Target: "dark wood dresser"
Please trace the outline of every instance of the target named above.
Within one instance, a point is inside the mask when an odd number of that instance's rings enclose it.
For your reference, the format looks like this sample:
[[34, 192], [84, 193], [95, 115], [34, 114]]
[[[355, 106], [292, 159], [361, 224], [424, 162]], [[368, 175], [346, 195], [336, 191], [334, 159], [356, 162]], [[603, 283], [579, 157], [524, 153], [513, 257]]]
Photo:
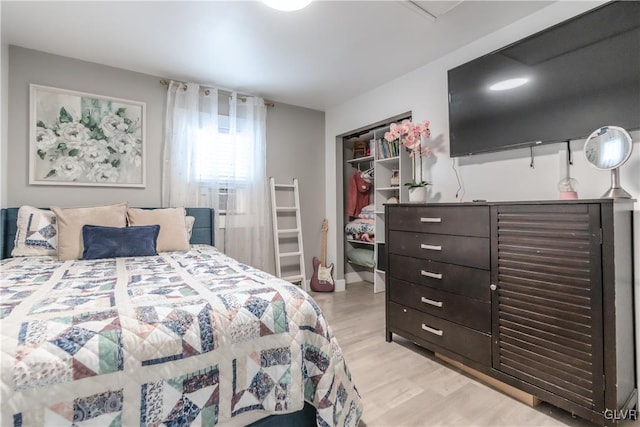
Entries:
[[612, 425], [637, 403], [633, 305], [632, 201], [599, 200], [408, 205], [386, 205], [386, 339], [391, 342], [394, 332], [418, 344], [584, 418], [602, 425]]

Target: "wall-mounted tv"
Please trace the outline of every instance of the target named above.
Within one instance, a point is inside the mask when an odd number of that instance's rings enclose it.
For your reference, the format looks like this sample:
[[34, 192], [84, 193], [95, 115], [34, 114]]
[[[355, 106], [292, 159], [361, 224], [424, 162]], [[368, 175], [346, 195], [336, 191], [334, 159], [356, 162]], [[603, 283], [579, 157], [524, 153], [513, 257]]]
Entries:
[[620, 1], [609, 3], [448, 71], [450, 146], [451, 157], [585, 138], [594, 130], [605, 125], [615, 125], [631, 130], [640, 129], [640, 1]]

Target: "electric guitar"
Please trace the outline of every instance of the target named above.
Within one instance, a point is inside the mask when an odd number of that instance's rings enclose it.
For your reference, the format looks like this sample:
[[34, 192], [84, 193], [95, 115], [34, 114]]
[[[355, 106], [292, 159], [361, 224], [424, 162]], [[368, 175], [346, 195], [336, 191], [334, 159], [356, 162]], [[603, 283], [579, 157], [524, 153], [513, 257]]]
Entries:
[[317, 257], [313, 257], [313, 265], [314, 271], [310, 282], [310, 286], [313, 291], [320, 292], [330, 292], [334, 291], [334, 283], [332, 276], [333, 264], [326, 268], [326, 240], [328, 229], [328, 220], [324, 218], [322, 226], [322, 234], [321, 257], [320, 261]]

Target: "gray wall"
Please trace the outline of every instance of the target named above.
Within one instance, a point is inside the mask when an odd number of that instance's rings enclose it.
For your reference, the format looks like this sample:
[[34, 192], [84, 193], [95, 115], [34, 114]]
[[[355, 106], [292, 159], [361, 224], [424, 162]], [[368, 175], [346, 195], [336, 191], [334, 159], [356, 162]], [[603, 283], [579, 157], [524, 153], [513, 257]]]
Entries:
[[0, 49], [0, 207], [5, 207], [7, 202], [7, 187], [6, 172], [8, 163], [7, 158], [8, 136], [7, 123], [8, 125], [8, 55], [9, 49], [7, 44], [2, 43]]
[[[60, 205], [65, 206], [98, 204], [125, 201], [138, 206], [161, 206], [161, 160], [166, 87], [159, 84], [160, 77], [143, 74], [14, 46], [8, 46], [8, 131], [2, 143], [6, 144], [7, 166], [1, 168], [0, 185], [6, 185], [5, 206], [19, 206], [25, 204], [40, 206]], [[29, 87], [31, 83], [145, 102], [147, 106], [146, 145], [147, 186], [143, 189], [48, 186], [28, 185], [28, 155]], [[296, 176], [300, 181], [303, 224], [303, 235], [306, 242], [307, 276], [311, 274], [311, 257], [319, 251], [320, 226], [325, 208], [324, 193], [324, 113], [285, 104], [277, 104], [267, 109], [267, 175], [275, 177], [278, 182], [290, 181]], [[3, 60], [2, 68], [7, 67]]]
[[[40, 206], [60, 205], [64, 206], [97, 204], [126, 201], [139, 206], [159, 206], [161, 195], [161, 162], [164, 108], [166, 88], [160, 85], [158, 77], [151, 76], [88, 62], [81, 61], [9, 45], [9, 81], [8, 142], [7, 153], [10, 160], [4, 179], [7, 179], [7, 206], [19, 206], [25, 204]], [[147, 185], [145, 189], [133, 188], [38, 186], [28, 184], [29, 120], [29, 87], [30, 83], [146, 102], [146, 147]]]
[[276, 103], [275, 107], [267, 109], [267, 175], [274, 177], [276, 183], [291, 183], [294, 178], [298, 178], [300, 198], [306, 273], [309, 278], [312, 273], [312, 257], [320, 255], [321, 228], [325, 210], [324, 196], [325, 192], [324, 167], [324, 129], [325, 123], [324, 112]]

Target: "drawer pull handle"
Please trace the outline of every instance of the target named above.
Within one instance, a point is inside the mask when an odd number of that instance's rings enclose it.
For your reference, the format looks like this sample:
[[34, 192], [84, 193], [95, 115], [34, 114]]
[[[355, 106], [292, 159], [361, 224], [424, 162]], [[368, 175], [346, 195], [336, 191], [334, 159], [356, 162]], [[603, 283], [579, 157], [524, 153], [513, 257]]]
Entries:
[[421, 297], [421, 301], [426, 304], [428, 304], [437, 307], [441, 307], [443, 306], [443, 302], [441, 301], [437, 301], [433, 300], [423, 297]]
[[436, 251], [440, 251], [442, 250], [442, 246], [440, 245], [433, 245], [421, 244], [421, 249], [432, 250]]
[[433, 217], [421, 217], [420, 220], [423, 223], [441, 223], [442, 219], [441, 218]]
[[443, 276], [443, 274], [441, 273], [433, 273], [428, 271], [422, 270], [421, 271], [421, 275], [441, 280]]
[[435, 329], [428, 326], [424, 324], [421, 325], [421, 326], [423, 330], [424, 330], [438, 336], [442, 336], [443, 335], [443, 331], [441, 330]]

